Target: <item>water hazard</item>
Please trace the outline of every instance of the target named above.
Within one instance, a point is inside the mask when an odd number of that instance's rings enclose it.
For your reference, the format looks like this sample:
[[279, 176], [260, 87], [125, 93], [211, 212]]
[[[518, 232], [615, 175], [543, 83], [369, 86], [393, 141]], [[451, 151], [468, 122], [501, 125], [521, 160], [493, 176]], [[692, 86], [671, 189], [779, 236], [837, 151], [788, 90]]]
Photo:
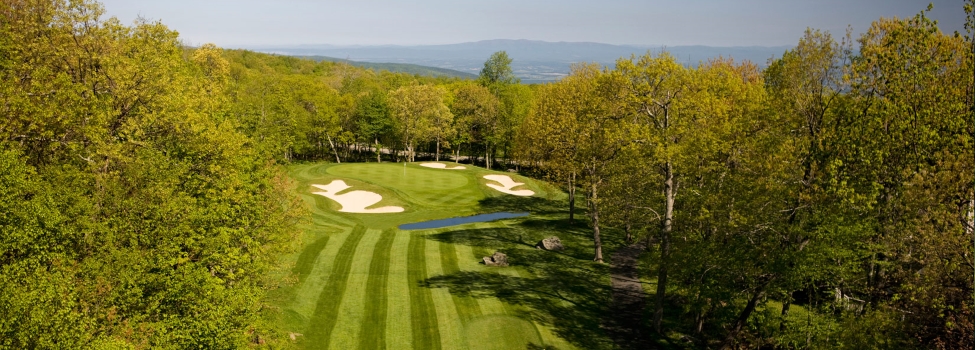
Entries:
[[458, 225], [477, 222], [486, 222], [504, 219], [528, 216], [529, 212], [498, 212], [496, 213], [484, 214], [462, 217], [458, 217], [407, 224], [400, 225], [398, 229], [402, 230], [431, 229]]

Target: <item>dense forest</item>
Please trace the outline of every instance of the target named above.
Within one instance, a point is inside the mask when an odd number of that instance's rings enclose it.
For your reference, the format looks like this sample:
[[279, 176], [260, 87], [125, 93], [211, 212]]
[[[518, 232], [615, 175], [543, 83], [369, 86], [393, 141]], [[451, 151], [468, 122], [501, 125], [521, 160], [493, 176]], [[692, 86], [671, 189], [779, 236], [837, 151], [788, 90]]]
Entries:
[[642, 270], [656, 280], [649, 328], [688, 335], [692, 346], [803, 348], [971, 348], [975, 342], [975, 142], [975, 71], [971, 1], [966, 1], [967, 33], [944, 33], [922, 12], [913, 18], [881, 18], [859, 37], [808, 30], [795, 47], [764, 67], [723, 57], [687, 67], [665, 52], [620, 59], [613, 68], [579, 63], [564, 80], [544, 85], [522, 85], [510, 70], [511, 59], [503, 51], [490, 56], [477, 80], [373, 71], [341, 63], [181, 44], [177, 33], [158, 22], [121, 23], [90, 0], [4, 0], [0, 10], [0, 348], [233, 348], [287, 343], [268, 315], [277, 311], [266, 302], [281, 255], [294, 251], [304, 209], [281, 165], [302, 161], [373, 162], [447, 160], [521, 172], [559, 184], [569, 193], [568, 214], [592, 228], [594, 261], [603, 261], [602, 240], [619, 239], [647, 248]]

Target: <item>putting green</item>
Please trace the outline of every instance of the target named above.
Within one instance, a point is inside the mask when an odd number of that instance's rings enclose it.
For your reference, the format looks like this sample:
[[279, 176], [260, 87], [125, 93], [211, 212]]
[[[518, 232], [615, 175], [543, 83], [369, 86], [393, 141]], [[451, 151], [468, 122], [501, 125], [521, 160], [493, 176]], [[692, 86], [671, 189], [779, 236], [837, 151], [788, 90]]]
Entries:
[[[583, 226], [567, 226], [564, 222], [565, 195], [545, 183], [505, 172], [537, 195], [533, 197], [519, 197], [503, 194], [485, 186], [482, 176], [501, 173], [465, 165], [465, 170], [432, 169], [403, 163], [331, 164], [318, 163], [292, 166], [289, 170], [310, 212], [300, 251], [288, 258], [292, 263], [281, 286], [272, 296], [271, 304], [283, 310], [275, 321], [283, 332], [300, 333], [295, 344], [306, 349], [421, 349], [612, 348], [612, 344], [600, 329], [602, 307], [612, 298], [604, 287], [609, 285], [607, 267], [590, 262], [588, 230]], [[355, 188], [382, 194], [382, 205], [401, 205], [406, 212], [382, 214], [341, 213], [336, 202], [314, 194], [312, 184], [322, 184], [340, 178]], [[428, 230], [402, 231], [395, 228], [399, 224], [481, 213], [513, 210], [531, 211], [530, 217]], [[535, 250], [531, 244], [549, 235], [557, 235], [571, 248], [562, 254]], [[478, 263], [482, 257], [500, 249], [510, 255], [514, 266], [505, 268], [489, 268]]]
[[422, 206], [464, 206], [473, 204], [484, 196], [477, 188], [464, 187], [470, 183], [469, 177], [459, 173], [435, 169], [420, 168], [413, 164], [405, 165], [393, 163], [383, 164], [346, 164], [330, 167], [326, 172], [341, 178], [352, 178], [394, 190], [401, 196]]
[[354, 178], [388, 187], [399, 189], [409, 189], [415, 191], [430, 191], [447, 190], [462, 187], [468, 183], [467, 177], [457, 173], [446, 172], [438, 169], [417, 168], [411, 164], [401, 165], [401, 163], [368, 163], [364, 164], [343, 164], [329, 167], [326, 172], [339, 176]]

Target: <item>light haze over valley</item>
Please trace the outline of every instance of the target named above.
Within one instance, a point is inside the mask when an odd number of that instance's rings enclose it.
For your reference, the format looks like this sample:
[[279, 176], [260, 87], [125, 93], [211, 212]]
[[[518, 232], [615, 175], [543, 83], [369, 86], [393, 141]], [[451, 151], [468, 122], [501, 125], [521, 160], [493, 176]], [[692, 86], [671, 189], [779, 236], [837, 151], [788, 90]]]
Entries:
[[[182, 39], [191, 44], [213, 43], [226, 48], [245, 48], [263, 52], [375, 63], [404, 63], [440, 68], [476, 75], [481, 68], [484, 58], [496, 51], [506, 51], [513, 60], [512, 65], [516, 76], [526, 83], [551, 81], [567, 75], [571, 62], [594, 62], [611, 67], [617, 58], [667, 50], [684, 64], [693, 65], [719, 56], [751, 61], [762, 66], [792, 46], [807, 27], [827, 30], [840, 37], [849, 26], [854, 32], [854, 37], [878, 17], [911, 17], [928, 2], [913, 0], [801, 1], [748, 0], [744, 1], [687, 1], [683, 2], [624, 0], [598, 2], [576, 1], [503, 1], [480, 2], [428, 1], [409, 3], [387, 0], [339, 3], [304, 1], [275, 2], [257, 1], [132, 1], [110, 0], [105, 2], [109, 14], [128, 22], [140, 16], [161, 20], [180, 31]], [[936, 0], [931, 15], [945, 32], [962, 31], [964, 16], [955, 0]]]

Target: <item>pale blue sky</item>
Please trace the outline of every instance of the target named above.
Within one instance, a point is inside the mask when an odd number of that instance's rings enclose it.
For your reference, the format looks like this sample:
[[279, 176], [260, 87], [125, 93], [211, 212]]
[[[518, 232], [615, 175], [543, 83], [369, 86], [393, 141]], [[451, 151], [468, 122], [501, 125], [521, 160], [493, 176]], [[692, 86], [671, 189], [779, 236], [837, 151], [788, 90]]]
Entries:
[[[881, 17], [912, 16], [924, 9], [930, 1], [914, 0], [748, 0], [730, 1], [708, 0], [665, 1], [653, 0], [612, 0], [592, 1], [570, 0], [445, 0], [423, 1], [366, 0], [324, 1], [300, 0], [102, 0], [108, 14], [130, 24], [137, 16], [160, 21], [179, 32], [186, 43], [196, 45], [209, 42], [225, 47], [268, 45], [326, 44], [345, 45], [386, 45], [448, 44], [493, 39], [523, 39], [553, 41], [583, 41], [616, 44], [652, 45], [769, 46], [794, 45], [806, 27], [825, 29], [839, 37], [850, 24], [856, 34], [865, 31], [871, 22]], [[964, 21], [963, 0], [934, 0], [935, 8], [931, 15], [945, 32], [962, 31]]]

